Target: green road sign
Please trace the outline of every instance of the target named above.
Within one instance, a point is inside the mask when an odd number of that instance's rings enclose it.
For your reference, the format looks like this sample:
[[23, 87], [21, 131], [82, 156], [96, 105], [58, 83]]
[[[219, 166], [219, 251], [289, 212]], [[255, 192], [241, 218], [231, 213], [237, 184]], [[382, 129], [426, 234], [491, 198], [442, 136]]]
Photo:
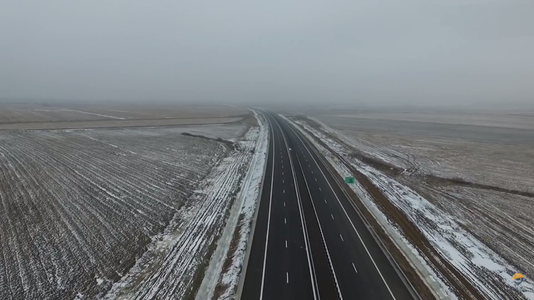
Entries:
[[345, 182], [348, 184], [354, 184], [354, 181], [355, 183], [354, 177], [348, 176], [350, 177], [345, 177]]

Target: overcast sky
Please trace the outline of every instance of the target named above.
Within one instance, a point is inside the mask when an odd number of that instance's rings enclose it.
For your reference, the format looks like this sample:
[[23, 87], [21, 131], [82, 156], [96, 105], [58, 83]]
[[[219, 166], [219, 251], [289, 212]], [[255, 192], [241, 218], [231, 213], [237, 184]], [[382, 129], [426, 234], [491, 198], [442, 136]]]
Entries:
[[158, 1], [135, 0], [119, 1], [46, 1], [0, 0], [0, 97], [36, 98], [153, 100], [158, 99], [236, 101], [284, 101], [390, 103], [396, 104], [486, 102], [534, 102], [534, 0], [361, 0], [339, 1], [290, 0]]

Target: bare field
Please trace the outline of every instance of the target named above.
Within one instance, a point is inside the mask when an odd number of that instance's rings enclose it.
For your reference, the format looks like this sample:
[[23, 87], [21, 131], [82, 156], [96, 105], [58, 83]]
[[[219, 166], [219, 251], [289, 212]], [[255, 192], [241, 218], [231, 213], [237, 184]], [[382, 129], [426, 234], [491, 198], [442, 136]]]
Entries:
[[[28, 131], [0, 131], [0, 240], [0, 299], [72, 299], [82, 296], [91, 300], [105, 292], [130, 269], [151, 242], [152, 237], [162, 232], [184, 204], [193, 191], [216, 163], [227, 154], [228, 148], [221, 143], [209, 140], [181, 135], [182, 129], [165, 128]], [[227, 138], [234, 139], [243, 134], [245, 126], [232, 125], [234, 129], [221, 129]], [[197, 130], [207, 134], [209, 130], [205, 127]]]
[[486, 113], [435, 113], [397, 112], [384, 112], [382, 113], [374, 112], [372, 113], [342, 114], [338, 115], [332, 115], [332, 117], [351, 118], [382, 120], [393, 120], [400, 121], [436, 123], [458, 125], [470, 125], [509, 128], [534, 130], [534, 112], [530, 112]]
[[237, 122], [244, 119], [241, 117], [227, 117], [225, 118], [197, 118], [185, 119], [181, 118], [175, 119], [171, 119], [129, 120], [107, 120], [75, 121], [65, 121], [59, 122], [55, 121], [51, 122], [30, 122], [16, 123], [0, 124], [0, 130], [36, 130], [59, 129], [73, 129], [96, 128], [109, 128], [132, 127], [145, 127], [168, 126], [193, 125], [204, 124], [221, 124]]
[[[518, 271], [528, 274], [534, 274], [534, 254], [531, 250], [534, 246], [534, 226], [531, 219], [534, 211], [534, 130], [516, 129], [508, 127], [496, 127], [498, 121], [489, 126], [479, 126], [465, 125], [470, 120], [460, 121], [464, 124], [447, 124], [440, 122], [403, 121], [378, 119], [357, 118], [353, 115], [349, 117], [320, 116], [315, 118], [327, 125], [327, 131], [351, 148], [355, 157], [384, 172], [396, 180], [410, 187], [452, 217], [464, 228], [503, 258]], [[456, 247], [460, 252], [464, 251], [469, 252], [458, 240]], [[486, 121], [494, 117], [487, 114]], [[496, 273], [503, 272], [498, 267]]]
[[129, 119], [147, 119], [170, 118], [221, 118], [234, 117], [240, 115], [248, 114], [250, 112], [245, 109], [233, 106], [221, 105], [184, 105], [158, 104], [152, 105], [133, 104], [129, 105], [105, 105], [83, 106], [79, 107], [79, 109], [90, 113], [110, 115], [117, 117]]
[[205, 106], [201, 105], [165, 105], [161, 104], [149, 105], [134, 104], [114, 105], [91, 104], [79, 105], [70, 104], [58, 105], [14, 104], [0, 104], [0, 130], [29, 129], [49, 129], [117, 127], [130, 126], [163, 126], [193, 124], [207, 124], [236, 122], [250, 115], [249, 111], [241, 108], [222, 105]]
[[517, 191], [534, 192], [534, 130], [526, 130], [478, 126], [459, 125], [398, 121], [324, 117], [318, 119], [327, 125], [340, 131], [346, 140], [365, 155], [372, 156], [402, 169], [405, 174], [422, 175], [429, 174], [445, 178], [459, 179], [478, 184], [504, 188]]

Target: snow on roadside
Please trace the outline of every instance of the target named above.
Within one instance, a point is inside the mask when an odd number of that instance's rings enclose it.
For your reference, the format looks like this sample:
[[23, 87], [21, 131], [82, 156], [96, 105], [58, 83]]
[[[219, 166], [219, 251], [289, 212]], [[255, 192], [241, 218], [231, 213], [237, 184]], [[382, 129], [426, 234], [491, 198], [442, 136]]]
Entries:
[[[258, 197], [260, 193], [268, 151], [268, 128], [263, 117], [254, 112], [256, 118], [259, 124], [259, 135], [256, 141], [255, 152], [249, 167], [248, 172], [237, 199], [232, 212], [235, 215], [233, 221], [231, 216], [222, 237], [219, 241], [219, 246], [211, 259], [209, 269], [196, 297], [197, 300], [212, 299], [217, 287], [223, 288], [218, 291], [218, 299], [227, 299], [236, 293], [244, 261], [251, 229], [252, 222], [256, 209]], [[237, 241], [233, 241], [234, 233], [235, 230], [239, 230], [238, 234]], [[228, 249], [233, 242], [237, 243], [235, 249]], [[229, 265], [223, 271], [223, 264], [224, 266], [229, 258]]]
[[[459, 271], [489, 299], [506, 299], [508, 292], [501, 290], [503, 286], [495, 286], [495, 280], [499, 281], [511, 290], [516, 288], [511, 278], [515, 271], [505, 260], [478, 240], [472, 235], [459, 226], [457, 221], [435, 206], [411, 189], [390, 178], [379, 171], [355, 159], [350, 159], [352, 165], [356, 167], [376, 185], [377, 185], [390, 201], [405, 213], [408, 218], [419, 227], [425, 236], [443, 256], [447, 258]], [[340, 175], [344, 176], [351, 174], [344, 165], [331, 155], [327, 153], [332, 150], [346, 157], [350, 150], [303, 122], [296, 121], [297, 127], [304, 128], [326, 143], [330, 149], [325, 149], [312, 138], [309, 138], [320, 151], [324, 154]], [[520, 292], [526, 299], [534, 299], [534, 287], [527, 278], [522, 285]], [[413, 253], [428, 270], [438, 282], [442, 282], [431, 268], [426, 263], [413, 246], [409, 245]], [[368, 207], [370, 203], [377, 209], [370, 209], [377, 219], [384, 217], [383, 213], [377, 215], [378, 208], [368, 196], [362, 197]], [[360, 197], [364, 189], [356, 185], [351, 186]], [[447, 291], [450, 297], [455, 297], [451, 292], [442, 287], [442, 291]], [[306, 132], [302, 131], [305, 135], [309, 136]], [[404, 238], [405, 243], [409, 242]]]
[[190, 294], [193, 286], [198, 283], [201, 269], [221, 233], [225, 223], [226, 214], [231, 206], [251, 161], [260, 130], [255, 126], [247, 132], [242, 139], [234, 144], [234, 148], [227, 157], [220, 160], [185, 204], [175, 216], [162, 234], [154, 238], [147, 251], [137, 261], [133, 268], [118, 282], [113, 285], [111, 290], [102, 298], [107, 299], [182, 299]]

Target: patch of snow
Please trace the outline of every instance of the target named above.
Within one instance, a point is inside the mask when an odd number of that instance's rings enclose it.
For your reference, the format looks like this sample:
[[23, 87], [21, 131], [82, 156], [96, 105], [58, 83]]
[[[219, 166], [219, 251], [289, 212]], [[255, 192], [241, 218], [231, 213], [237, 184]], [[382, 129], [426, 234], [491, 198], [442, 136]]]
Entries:
[[[217, 285], [221, 285], [224, 289], [219, 298], [225, 299], [235, 294], [239, 281], [247, 248], [247, 244], [250, 233], [252, 221], [255, 211], [264, 173], [264, 167], [267, 159], [268, 141], [268, 128], [263, 117], [254, 112], [259, 125], [259, 131], [258, 136], [255, 141], [255, 151], [253, 156], [246, 176], [224, 232], [218, 243], [218, 247], [211, 259], [210, 264], [198, 293], [195, 298], [199, 300], [208, 299], [212, 299]], [[229, 247], [232, 242], [233, 235], [236, 228], [239, 228], [239, 235], [236, 248], [232, 253], [228, 253]], [[230, 267], [226, 270], [222, 269], [226, 259], [231, 259]]]
[[226, 288], [220, 297], [224, 299], [235, 293], [238, 285], [245, 257], [250, 234], [251, 234], [251, 226], [258, 202], [262, 182], [264, 174], [264, 170], [267, 159], [268, 148], [269, 144], [268, 137], [268, 129], [264, 117], [259, 118], [256, 112], [254, 112], [261, 129], [256, 148], [256, 152], [253, 159], [253, 166], [251, 170], [252, 174], [244, 188], [243, 203], [241, 209], [242, 221], [239, 225], [240, 227], [238, 244], [232, 258], [231, 264], [228, 270], [222, 274], [221, 283]]

